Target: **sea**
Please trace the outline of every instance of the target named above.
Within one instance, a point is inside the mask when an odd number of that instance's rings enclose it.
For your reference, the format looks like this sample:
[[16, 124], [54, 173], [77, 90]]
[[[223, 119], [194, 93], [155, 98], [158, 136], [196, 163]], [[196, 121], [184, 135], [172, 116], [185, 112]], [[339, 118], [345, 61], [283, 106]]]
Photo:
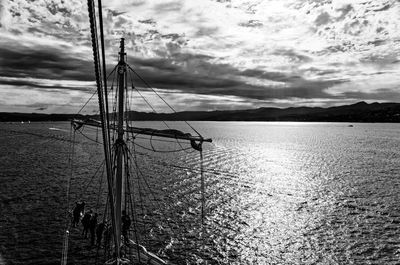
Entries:
[[[190, 122], [193, 127], [204, 136], [212, 138], [212, 143], [203, 143], [202, 156], [182, 141], [137, 136], [131, 143], [131, 180], [134, 218], [134, 235], [141, 244], [171, 264], [393, 264], [400, 264], [400, 124], [370, 123], [243, 122]], [[0, 264], [60, 264], [66, 228], [69, 232], [68, 264], [103, 264], [97, 255], [103, 248], [91, 247], [89, 240], [82, 237], [82, 227], [67, 227], [68, 213], [76, 201], [86, 201], [86, 209], [99, 213], [99, 219], [106, 217], [106, 184], [103, 168], [103, 151], [100, 131], [84, 128], [74, 133], [69, 122], [26, 122], [22, 123], [0, 123]], [[136, 126], [145, 128], [164, 125], [154, 122], [137, 122]], [[188, 126], [184, 123], [168, 122], [171, 128]]]

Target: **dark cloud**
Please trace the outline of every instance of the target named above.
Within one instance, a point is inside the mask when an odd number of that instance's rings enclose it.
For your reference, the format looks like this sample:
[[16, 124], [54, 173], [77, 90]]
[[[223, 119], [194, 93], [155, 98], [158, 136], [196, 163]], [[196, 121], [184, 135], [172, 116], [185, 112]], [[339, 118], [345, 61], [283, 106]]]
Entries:
[[[214, 63], [216, 58], [207, 55], [176, 52], [170, 54], [169, 58], [153, 58], [149, 59], [129, 57], [128, 61], [147, 82], [156, 88], [180, 91], [185, 93], [224, 96], [236, 96], [242, 98], [261, 100], [297, 98], [333, 98], [333, 96], [325, 92], [327, 88], [348, 81], [346, 80], [308, 80], [297, 74], [291, 74], [279, 72], [269, 72], [257, 69], [240, 70], [228, 64]], [[14, 47], [6, 46], [0, 48], [0, 76], [18, 77], [20, 78], [2, 79], [1, 84], [34, 87], [49, 90], [53, 89], [92, 90], [92, 87], [85, 88], [81, 86], [73, 87], [73, 85], [62, 85], [56, 80], [94, 81], [93, 64], [90, 57], [81, 59], [64, 47], [36, 46], [32, 47], [15, 45]], [[308, 58], [288, 50], [276, 52], [286, 54], [298, 60], [308, 60]], [[257, 84], [264, 80], [267, 85], [256, 85], [249, 83], [249, 79], [258, 80]], [[30, 78], [50, 79], [48, 83], [34, 82]], [[284, 83], [286, 86], [278, 87], [269, 85], [271, 81]], [[135, 79], [136, 86], [145, 86], [136, 77]], [[171, 35], [172, 39], [176, 35]]]
[[115, 21], [114, 23], [114, 27], [117, 28], [122, 28], [122, 26], [129, 23], [129, 20], [125, 18], [124, 17], [118, 16]]
[[348, 34], [352, 36], [359, 36], [362, 32], [363, 26], [363, 22], [361, 22], [361, 20], [356, 19], [346, 24], [344, 28], [344, 33]]
[[385, 31], [385, 28], [380, 26], [380, 28], [379, 26], [376, 30], [377, 33], [381, 33], [381, 32]]
[[341, 43], [336, 45], [330, 46], [318, 52], [316, 52], [316, 54], [321, 55], [323, 55], [335, 53], [343, 53], [354, 50], [356, 49], [356, 45], [350, 41], [344, 41]]
[[[129, 0], [124, 2], [124, 10], [131, 10], [136, 8], [137, 7], [144, 5], [146, 2], [146, 0]], [[126, 13], [126, 11], [124, 11], [108, 9], [110, 11], [111, 11], [113, 16], [117, 16]], [[106, 3], [108, 2], [106, 1], [105, 1]]]
[[158, 4], [154, 6], [154, 10], [155, 10], [159, 12], [167, 12], [180, 11], [182, 7], [182, 3], [178, 1], [173, 1], [169, 2]]
[[250, 20], [247, 22], [239, 23], [239, 26], [246, 27], [258, 28], [263, 26], [263, 23], [259, 22], [261, 21], [255, 20]]
[[71, 10], [70, 10], [63, 5], [62, 1], [59, 3], [54, 2], [56, 1], [52, 1], [48, 3], [47, 3], [46, 7], [52, 15], [57, 15], [55, 14], [61, 13], [66, 16], [70, 16], [71, 14]]
[[85, 87], [79, 86], [79, 87], [71, 85], [62, 85], [58, 82], [50, 80], [48, 80], [41, 82], [36, 82], [31, 79], [23, 78], [20, 78], [16, 79], [0, 79], [0, 84], [7, 85], [20, 86], [24, 86], [32, 88], [36, 88], [43, 89], [47, 91], [55, 91], [60, 92], [59, 89], [62, 89], [66, 91], [69, 90], [90, 91], [94, 90], [92, 86], [89, 86]]
[[394, 51], [388, 51], [387, 53], [377, 54], [371, 54], [364, 57], [360, 59], [360, 62], [368, 63], [372, 63], [381, 66], [383, 66], [395, 63], [398, 61], [397, 57], [397, 53]]
[[392, 5], [388, 3], [389, 4], [386, 4], [382, 7], [374, 9], [375, 12], [384, 11], [390, 9], [390, 8]]
[[17, 17], [21, 16], [21, 13], [18, 11], [14, 9], [10, 9], [10, 13], [13, 17]]
[[[341, 83], [347, 82], [347, 80], [309, 80], [297, 75], [286, 74], [278, 72], [267, 72], [255, 69], [251, 69], [242, 71], [227, 64], [217, 64], [208, 62], [211, 57], [202, 55], [182, 54], [177, 54], [172, 60], [162, 59], [145, 60], [131, 59], [136, 61], [135, 66], [140, 75], [145, 79], [154, 87], [162, 89], [169, 89], [181, 91], [188, 93], [212, 95], [228, 95], [262, 100], [278, 98], [282, 99], [294, 97], [305, 98], [332, 98], [333, 96], [325, 92], [325, 89]], [[263, 86], [250, 84], [243, 80], [247, 78], [254, 78], [268, 82], [272, 81], [285, 83], [286, 87], [278, 87], [270, 85]], [[180, 62], [180, 64], [174, 64], [175, 61]]]
[[37, 107], [39, 108], [35, 108], [35, 110], [39, 110], [42, 111], [47, 109], [49, 107]]
[[342, 12], [340, 16], [336, 19], [339, 20], [343, 20], [350, 12], [354, 10], [353, 6], [350, 4], [348, 4], [341, 8], [337, 9], [337, 10]]
[[310, 72], [314, 74], [319, 76], [323, 76], [327, 75], [336, 74], [340, 72], [340, 70], [336, 69], [329, 69], [325, 70], [314, 67], [309, 67], [311, 68], [304, 69], [303, 72]]
[[168, 39], [170, 39], [174, 41], [177, 40], [182, 37], [181, 35], [174, 33], [169, 34], [161, 35], [161, 37]]
[[377, 40], [369, 41], [367, 43], [368, 45], [379, 46], [383, 45], [384, 43], [385, 45], [386, 40], [379, 39], [375, 39]]
[[[328, 5], [332, 3], [332, 0], [297, 0], [293, 5], [294, 8], [299, 9], [303, 9], [304, 7], [308, 7], [312, 9], [314, 9], [323, 6]], [[309, 11], [310, 10], [306, 11], [309, 12]]]
[[315, 23], [318, 28], [319, 26], [327, 24], [331, 21], [331, 17], [330, 17], [329, 13], [325, 12], [323, 12], [316, 18]]
[[303, 55], [291, 49], [275, 49], [272, 54], [276, 55], [281, 56], [287, 57], [292, 63], [304, 63], [311, 62], [312, 60], [309, 56]]
[[138, 20], [138, 22], [144, 24], [148, 24], [154, 26], [156, 25], [156, 22], [152, 19], [148, 19], [146, 20]]
[[72, 55], [68, 49], [64, 49], [61, 47], [56, 48], [51, 46], [39, 46], [31, 47], [15, 45], [14, 47], [6, 46], [0, 47], [0, 54], [1, 58], [0, 63], [0, 76], [27, 76], [35, 78], [40, 78], [64, 80], [72, 80], [91, 81], [94, 79], [92, 75], [93, 63], [83, 59], [79, 59]]
[[400, 97], [400, 92], [392, 89], [386, 88], [382, 88], [378, 89], [375, 89], [374, 92], [370, 92], [352, 91], [344, 92], [341, 96], [345, 98], [355, 98], [361, 100], [385, 101], [389, 99], [393, 99], [398, 98]]
[[119, 11], [108, 9], [108, 10], [112, 15], [113, 16], [115, 17], [126, 13], [125, 11]]
[[217, 35], [215, 34], [219, 31], [219, 27], [216, 26], [212, 27], [208, 27], [200, 26], [199, 25], [198, 30], [195, 35], [197, 36], [195, 37], [199, 37], [208, 36], [206, 37]]

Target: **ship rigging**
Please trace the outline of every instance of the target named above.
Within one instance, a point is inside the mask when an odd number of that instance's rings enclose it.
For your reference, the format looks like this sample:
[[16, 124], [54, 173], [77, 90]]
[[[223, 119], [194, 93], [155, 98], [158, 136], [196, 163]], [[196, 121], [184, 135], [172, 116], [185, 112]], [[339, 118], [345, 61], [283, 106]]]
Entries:
[[[150, 142], [154, 139], [174, 139], [181, 147], [181, 141], [187, 142], [192, 149], [200, 153], [201, 167], [201, 187], [202, 191], [201, 206], [202, 220], [204, 220], [204, 181], [202, 159], [203, 159], [202, 146], [203, 142], [211, 142], [211, 138], [205, 138], [186, 121], [186, 125], [194, 131], [196, 135], [171, 128], [165, 123], [167, 129], [156, 129], [135, 127], [129, 114], [130, 104], [128, 94], [129, 89], [136, 90], [131, 76], [136, 76], [152, 89], [155, 94], [161, 98], [159, 94], [151, 88], [127, 62], [127, 54], [125, 48], [125, 40], [121, 37], [117, 64], [108, 76], [114, 75], [116, 79], [116, 85], [114, 89], [114, 77], [110, 88], [108, 85], [108, 80], [106, 70], [106, 63], [103, 28], [101, 0], [98, 0], [98, 16], [96, 13], [94, 0], [88, 0], [88, 7], [96, 84], [99, 110], [98, 119], [86, 118], [72, 119], [73, 140], [76, 132], [81, 132], [84, 127], [100, 128], [102, 133], [102, 141], [104, 157], [104, 170], [107, 181], [107, 201], [103, 219], [111, 223], [110, 229], [112, 237], [110, 239], [112, 247], [104, 250], [104, 256], [102, 261], [106, 264], [166, 264], [164, 260], [149, 252], [139, 242], [136, 227], [134, 210], [136, 206], [132, 197], [134, 189], [130, 180], [133, 174], [132, 170], [138, 170], [137, 160], [130, 158], [135, 155], [135, 139], [141, 135], [149, 136]], [[67, 264], [68, 244], [72, 222], [67, 221], [63, 245], [61, 264]], [[123, 220], [126, 213], [132, 216], [134, 238], [130, 232], [124, 231]], [[70, 208], [70, 182], [69, 180], [67, 195], [67, 204]], [[73, 173], [73, 159], [70, 158], [71, 178]], [[128, 87], [128, 77], [131, 77], [131, 88]], [[110, 97], [114, 93], [114, 98], [110, 105]], [[163, 98], [162, 100], [174, 111], [174, 110]], [[72, 145], [72, 156], [75, 150]], [[96, 255], [96, 265], [98, 261], [98, 255]], [[152, 145], [152, 150], [156, 151]], [[181, 150], [185, 150], [182, 146]]]

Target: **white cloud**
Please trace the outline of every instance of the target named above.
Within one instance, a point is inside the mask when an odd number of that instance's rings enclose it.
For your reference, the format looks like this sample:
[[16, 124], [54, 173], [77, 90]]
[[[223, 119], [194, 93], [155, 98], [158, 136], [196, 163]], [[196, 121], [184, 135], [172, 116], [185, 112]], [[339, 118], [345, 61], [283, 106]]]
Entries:
[[364, 93], [368, 94], [379, 93], [383, 90], [396, 92], [398, 94], [398, 98], [388, 98], [388, 100], [396, 101], [400, 100], [400, 95], [399, 91], [400, 85], [400, 71], [395, 71], [393, 72], [389, 72], [377, 74], [371, 73], [372, 74], [364, 73], [368, 77], [361, 76], [355, 77], [351, 83], [345, 83], [337, 85], [327, 89], [326, 92], [330, 93], [330, 94], [339, 96], [348, 93]]
[[52, 89], [53, 88], [57, 89], [68, 88], [73, 89], [75, 88], [79, 90], [84, 90], [88, 91], [92, 90], [95, 86], [95, 82], [89, 81], [67, 80], [42, 79], [37, 78], [25, 77], [1, 77], [0, 75], [0, 82], [14, 82], [29, 83], [33, 85], [34, 86], [39, 86], [39, 87]]
[[[34, 88], [27, 86], [2, 85], [0, 88], [0, 112], [9, 112], [13, 111], [18, 112], [36, 112], [59, 113], [76, 113], [85, 102], [90, 98], [90, 94], [81, 91], [60, 89], [48, 89]], [[90, 113], [94, 110], [97, 110], [96, 100], [92, 100], [91, 103], [87, 106], [86, 111]]]

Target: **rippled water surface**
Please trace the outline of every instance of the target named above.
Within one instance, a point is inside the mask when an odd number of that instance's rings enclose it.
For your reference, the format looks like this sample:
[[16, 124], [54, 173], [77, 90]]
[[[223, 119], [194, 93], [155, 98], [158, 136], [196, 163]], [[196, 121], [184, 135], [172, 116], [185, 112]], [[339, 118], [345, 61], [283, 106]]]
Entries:
[[[132, 183], [136, 192], [138, 231], [141, 242], [149, 249], [174, 264], [300, 264], [400, 264], [400, 124], [354, 124], [354, 128], [344, 123], [260, 123], [238, 122], [192, 122], [203, 135], [213, 137], [213, 143], [204, 145], [204, 163], [206, 186], [206, 213], [203, 227], [201, 226], [200, 159], [199, 153], [188, 150], [180, 153], [154, 153], [151, 148], [164, 151], [187, 147], [180, 143], [160, 143], [137, 138], [135, 152], [135, 164], [140, 172]], [[68, 123], [47, 123], [13, 124], [1, 123], [0, 128], [0, 263], [13, 264], [54, 264], [60, 261], [66, 205], [66, 188], [69, 174], [68, 157], [70, 145], [70, 127]], [[101, 146], [78, 134], [76, 139], [73, 177], [71, 183], [71, 200], [84, 199], [92, 209], [102, 214], [105, 193], [101, 178], [91, 178], [103, 161]], [[88, 264], [89, 257], [95, 257], [95, 250], [89, 248], [87, 240], [80, 238], [80, 229], [71, 230], [69, 264]], [[96, 131], [83, 131], [92, 139], [98, 137]], [[153, 127], [154, 122], [141, 122], [142, 127]], [[171, 127], [182, 125], [172, 122]]]

